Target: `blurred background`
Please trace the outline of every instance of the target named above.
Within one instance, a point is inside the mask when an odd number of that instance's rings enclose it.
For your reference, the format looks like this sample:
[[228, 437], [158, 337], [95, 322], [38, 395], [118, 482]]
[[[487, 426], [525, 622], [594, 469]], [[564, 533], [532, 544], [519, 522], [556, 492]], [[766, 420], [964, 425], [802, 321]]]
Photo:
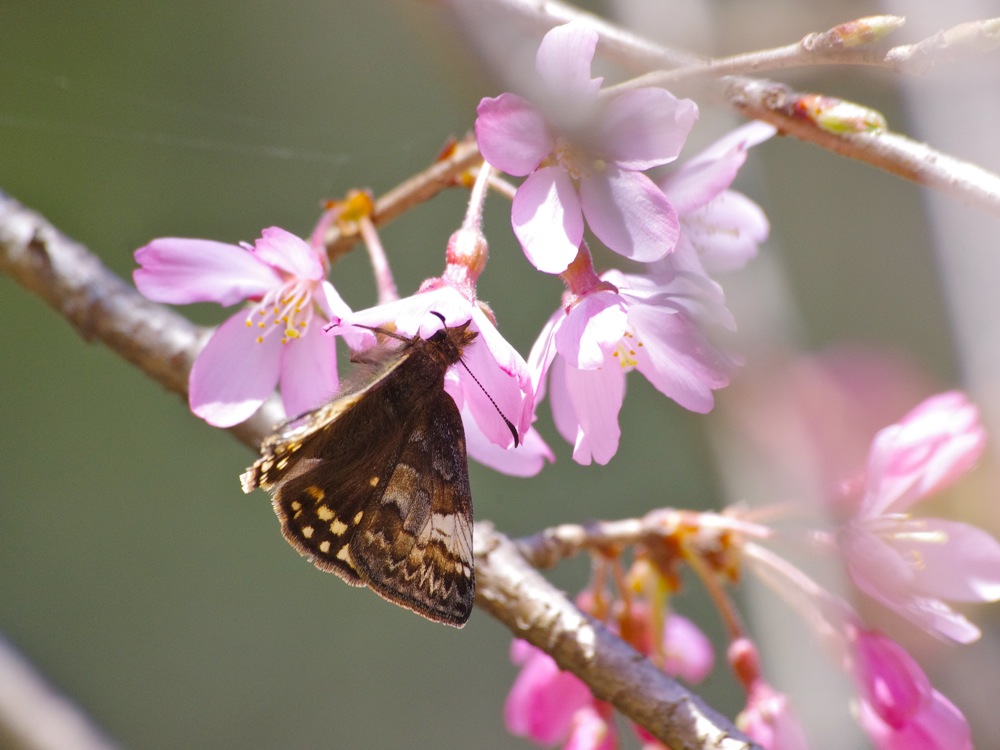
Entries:
[[[0, 632], [125, 748], [527, 747], [504, 731], [501, 705], [515, 675], [505, 629], [477, 610], [462, 632], [432, 624], [314, 569], [284, 542], [265, 493], [243, 495], [237, 478], [255, 454], [192, 416], [183, 403], [99, 345], [85, 343], [40, 301], [0, 276], [3, 378], [0, 390]], [[183, 236], [251, 242], [274, 224], [306, 237], [325, 200], [362, 186], [379, 194], [431, 163], [448, 137], [470, 131], [479, 99], [503, 91], [473, 36], [438, 2], [338, 3], [296, 0], [275, 4], [177, 1], [163, 4], [0, 0], [0, 189], [41, 213], [127, 279], [134, 267], [133, 250], [157, 236]], [[633, 374], [622, 414], [622, 446], [609, 466], [576, 466], [543, 404], [538, 425], [558, 459], [534, 480], [513, 479], [471, 466], [476, 513], [515, 537], [559, 522], [634, 516], [660, 506], [720, 508], [731, 502], [764, 503], [815, 491], [800, 452], [842, 449], [861, 460], [870, 435], [938, 389], [970, 386], [997, 435], [997, 221], [878, 171], [779, 137], [754, 149], [736, 186], [764, 207], [773, 236], [747, 271], [722, 280], [737, 320], [746, 368], [709, 419], [686, 413]], [[913, 41], [948, 24], [996, 13], [989, 3], [759, 1], [634, 2], [585, 6], [659, 41], [713, 56], [779, 45], [859, 16], [890, 11], [911, 16], [898, 41]], [[787, 73], [775, 79], [879, 108], [894, 129], [991, 168], [1000, 168], [994, 133], [1000, 132], [996, 55], [917, 79], [841, 67]], [[863, 748], [821, 655], [785, 605], [750, 586], [746, 599], [751, 628], [765, 640], [766, 668], [776, 687], [794, 694], [820, 748]], [[508, 338], [526, 355], [561, 291], [560, 282], [533, 272], [509, 231], [509, 205], [493, 199], [486, 215], [492, 254], [479, 294], [491, 303]], [[983, 690], [984, 675], [999, 673], [997, 612], [975, 612], [985, 638], [969, 648], [942, 646], [903, 628], [892, 633], [920, 652], [937, 686], [967, 713], [982, 749], [1000, 744], [994, 690]], [[388, 226], [381, 234], [403, 294], [441, 271], [444, 244], [463, 216], [465, 194], [455, 189]], [[990, 461], [938, 510], [1000, 532], [997, 489]], [[375, 290], [362, 252], [337, 264], [332, 280], [353, 308], [372, 305]], [[740, 121], [701, 98], [702, 116], [683, 155], [690, 155]], [[730, 717], [742, 709], [742, 696], [722, 667], [697, 691]], [[677, 606], [718, 637], [719, 620], [694, 585]], [[578, 559], [551, 573], [555, 582], [573, 594], [587, 581], [587, 562]], [[185, 311], [201, 324], [222, 322], [227, 313], [206, 304]], [[799, 440], [804, 425], [820, 436], [806, 446]]]

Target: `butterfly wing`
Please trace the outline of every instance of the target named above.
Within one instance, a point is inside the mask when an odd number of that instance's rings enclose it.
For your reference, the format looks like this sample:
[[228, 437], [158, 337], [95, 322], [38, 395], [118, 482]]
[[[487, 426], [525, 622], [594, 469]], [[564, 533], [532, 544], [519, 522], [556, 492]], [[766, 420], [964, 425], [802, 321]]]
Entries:
[[366, 510], [358, 522], [349, 546], [351, 562], [359, 576], [383, 597], [435, 621], [461, 626], [469, 619], [475, 595], [474, 566], [472, 553], [473, 517], [464, 431], [460, 414], [455, 402], [443, 389], [422, 405], [410, 424], [399, 457], [388, 478], [379, 502]]

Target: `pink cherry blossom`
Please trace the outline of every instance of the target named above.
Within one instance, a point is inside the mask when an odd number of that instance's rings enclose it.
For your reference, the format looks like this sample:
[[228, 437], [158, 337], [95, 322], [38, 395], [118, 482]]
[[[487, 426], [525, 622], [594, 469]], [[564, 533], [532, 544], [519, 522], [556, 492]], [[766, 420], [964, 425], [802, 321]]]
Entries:
[[609, 271], [601, 277], [603, 283], [548, 319], [528, 358], [538, 400], [543, 397], [546, 377], [549, 381], [554, 419], [560, 434], [574, 446], [573, 457], [578, 463], [608, 463], [617, 450], [620, 434], [618, 415], [624, 397], [626, 372], [637, 368], [658, 390], [685, 408], [701, 413], [710, 411], [714, 403], [712, 391], [728, 384], [735, 361], [707, 340], [695, 321], [708, 320], [731, 327], [733, 321], [721, 301], [721, 291], [708, 278], [679, 273], [666, 284], [652, 278]]
[[1000, 599], [1000, 543], [984, 531], [961, 522], [910, 516], [906, 511], [925, 496], [951, 483], [975, 463], [982, 451], [985, 439], [976, 408], [959, 392], [950, 392], [930, 398], [898, 422], [876, 434], [869, 456], [866, 488], [858, 513], [839, 529], [837, 540], [851, 578], [862, 591], [928, 631], [966, 644], [979, 638], [980, 630], [943, 601], [995, 601]]
[[748, 148], [770, 138], [777, 130], [764, 122], [751, 122], [734, 130], [692, 158], [685, 161], [657, 183], [679, 215], [680, 235], [676, 251], [662, 260], [667, 263], [683, 255], [697, 257], [705, 271], [714, 273], [738, 270], [756, 255], [759, 244], [767, 239], [770, 224], [760, 207], [744, 195], [729, 188], [746, 159]]
[[679, 100], [663, 89], [639, 88], [605, 98], [599, 93], [602, 80], [589, 77], [598, 33], [584, 21], [574, 21], [547, 32], [536, 54], [537, 103], [510, 92], [480, 101], [475, 129], [480, 149], [489, 164], [514, 176], [527, 176], [515, 194], [512, 207], [512, 226], [530, 262], [543, 272], [562, 273], [574, 259], [583, 237], [584, 221], [606, 246], [627, 258], [647, 262], [659, 259], [674, 248], [678, 233], [677, 214], [663, 193], [642, 171], [675, 160], [697, 116], [697, 107], [689, 100]]
[[[533, 410], [533, 391], [527, 367], [523, 359], [503, 337], [480, 307], [472, 303], [450, 285], [440, 287], [382, 305], [335, 318], [328, 331], [336, 335], [361, 335], [360, 349], [375, 345], [374, 334], [357, 326], [388, 328], [405, 337], [429, 338], [443, 326], [456, 327], [471, 321], [470, 329], [479, 335], [464, 351], [461, 365], [449, 368], [444, 385], [458, 406], [466, 426], [469, 454], [475, 458], [484, 455], [484, 462], [500, 470], [523, 475], [528, 464], [540, 468], [549, 450], [536, 434], [528, 440]], [[506, 419], [517, 433], [517, 457], [504, 461], [494, 451], [480, 450], [488, 443], [505, 450], [515, 449], [515, 438]]]
[[255, 244], [238, 246], [200, 239], [160, 238], [137, 250], [134, 257], [141, 267], [133, 273], [138, 290], [154, 301], [176, 304], [210, 301], [226, 306], [248, 299], [254, 305], [235, 314], [215, 331], [197, 357], [189, 376], [189, 403], [193, 412], [215, 426], [228, 427], [249, 419], [279, 383], [286, 412], [292, 417], [319, 406], [336, 392], [338, 385], [334, 341], [322, 335], [324, 321], [312, 321], [317, 310], [325, 319], [334, 314], [345, 315], [350, 310], [327, 280], [325, 256], [297, 237], [277, 227], [265, 229]]

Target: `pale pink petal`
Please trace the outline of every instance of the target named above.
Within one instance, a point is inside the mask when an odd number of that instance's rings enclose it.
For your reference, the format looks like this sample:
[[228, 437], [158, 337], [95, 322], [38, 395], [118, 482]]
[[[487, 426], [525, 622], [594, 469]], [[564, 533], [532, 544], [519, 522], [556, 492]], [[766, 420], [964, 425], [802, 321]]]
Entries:
[[554, 142], [550, 134], [543, 115], [531, 102], [515, 94], [505, 93], [498, 97], [482, 99], [477, 109], [475, 132], [480, 151], [487, 162], [494, 167], [514, 176], [525, 176], [532, 172], [554, 148]]
[[316, 281], [322, 278], [325, 274], [322, 256], [302, 239], [278, 227], [271, 227], [263, 230], [261, 238], [255, 242], [253, 252], [260, 259], [275, 267], [280, 269], [297, 278]]
[[555, 343], [558, 353], [571, 366], [578, 369], [593, 370], [603, 367], [622, 338], [626, 331], [628, 320], [627, 307], [619, 295], [608, 290], [587, 295], [575, 305], [555, 335]]
[[675, 247], [679, 232], [679, 225], [676, 213], [660, 189], [644, 174], [621, 170], [609, 165], [603, 174], [590, 176], [580, 181], [580, 203], [588, 224], [596, 236], [610, 249], [630, 259], [642, 262], [650, 262], [660, 259]]
[[846, 524], [838, 535], [838, 542], [850, 576], [856, 586], [866, 594], [929, 632], [963, 643], [973, 642], [981, 636], [980, 630], [966, 618], [938, 599], [920, 596], [915, 593], [916, 571], [908, 559], [904, 558], [881, 538], [855, 522]]
[[504, 705], [504, 718], [508, 730], [515, 735], [529, 738], [543, 744], [554, 744], [565, 739], [570, 730], [574, 714], [593, 700], [587, 686], [572, 674], [561, 670], [549, 656], [534, 648], [533, 654], [524, 660], [522, 669], [514, 683]]
[[557, 358], [551, 369], [551, 400], [556, 427], [565, 439], [574, 445], [573, 458], [577, 463], [588, 465], [593, 461], [603, 465], [608, 463], [617, 451], [620, 435], [618, 416], [624, 397], [625, 385], [624, 373], [620, 367], [608, 366], [601, 370], [589, 371], [573, 369]]
[[280, 391], [287, 416], [292, 418], [323, 405], [337, 394], [339, 385], [336, 355], [335, 338], [324, 335], [320, 327], [314, 319], [301, 338], [290, 341], [281, 347]]
[[261, 344], [256, 343], [257, 329], [246, 327], [246, 314], [241, 311], [223, 323], [214, 333], [195, 360], [189, 379], [189, 405], [195, 414], [216, 427], [228, 427], [241, 423], [250, 417], [273, 391], [278, 380], [280, 367], [280, 338], [276, 336], [265, 336]]
[[776, 132], [773, 126], [759, 122], [754, 122], [733, 131], [673, 171], [658, 183], [678, 212], [682, 216], [703, 206], [729, 188], [739, 169], [745, 161], [747, 148], [764, 140]]
[[979, 528], [959, 522], [931, 518], [911, 519], [896, 535], [887, 535], [885, 541], [902, 559], [915, 561], [912, 587], [915, 592], [927, 596], [967, 602], [1000, 600], [1000, 543], [989, 534]]
[[548, 371], [557, 352], [554, 341], [554, 335], [565, 319], [565, 314], [562, 309], [558, 309], [546, 322], [533, 345], [527, 362], [535, 395], [536, 404], [544, 398]]
[[132, 273], [138, 290], [149, 299], [159, 302], [179, 304], [208, 301], [227, 306], [246, 299], [257, 298], [281, 283], [281, 275], [244, 248], [234, 245], [199, 239], [160, 238], [135, 251], [135, 260], [141, 266]]
[[713, 390], [729, 385], [729, 374], [736, 365], [733, 360], [710, 343], [698, 329], [681, 313], [672, 313], [650, 306], [632, 306], [629, 313], [629, 318], [642, 345], [634, 348], [637, 368], [659, 391], [690, 411], [705, 413], [711, 410], [714, 404]]
[[584, 21], [577, 20], [566, 24], [552, 28], [543, 38], [536, 54], [536, 70], [550, 93], [561, 98], [578, 100], [586, 102], [595, 100], [603, 78], [591, 79], [591, 64], [599, 37], [595, 29]]
[[584, 225], [578, 196], [571, 180], [564, 170], [554, 167], [545, 167], [528, 176], [518, 189], [513, 200], [511, 217], [513, 229], [529, 261], [540, 271], [547, 273], [562, 273], [576, 257], [583, 237]]
[[950, 484], [972, 467], [981, 455], [985, 442], [985, 434], [979, 422], [978, 410], [961, 392], [949, 392], [929, 398], [909, 413], [898, 423], [880, 431], [873, 442], [868, 461], [868, 490], [862, 502], [860, 517], [871, 517], [891, 512], [903, 512], [923, 497]]
[[679, 100], [663, 88], [641, 88], [628, 91], [614, 97], [602, 114], [598, 139], [609, 159], [625, 170], [643, 171], [673, 161], [678, 155], [698, 115], [697, 107], [690, 99]]
[[547, 462], [553, 462], [556, 458], [535, 428], [530, 428], [518, 448], [505, 449], [486, 438], [467, 410], [463, 410], [463, 420], [469, 457], [486, 466], [509, 476], [528, 477], [534, 476], [541, 472]]
[[681, 239], [689, 242], [696, 250], [706, 270], [712, 273], [722, 273], [740, 270], [751, 259], [757, 255], [758, 245], [767, 239], [770, 227], [766, 216], [757, 204], [738, 192], [726, 191], [702, 208], [681, 216]]

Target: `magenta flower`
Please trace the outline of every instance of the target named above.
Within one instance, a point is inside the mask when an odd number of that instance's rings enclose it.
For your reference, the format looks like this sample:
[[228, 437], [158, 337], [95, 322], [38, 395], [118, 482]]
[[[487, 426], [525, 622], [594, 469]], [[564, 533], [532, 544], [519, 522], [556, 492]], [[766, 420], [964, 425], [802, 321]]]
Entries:
[[214, 332], [194, 362], [189, 379], [189, 403], [193, 412], [215, 426], [228, 427], [249, 419], [279, 383], [286, 412], [291, 417], [319, 406], [337, 392], [338, 382], [334, 341], [322, 335], [324, 320], [312, 321], [317, 311], [324, 317], [349, 314], [349, 309], [326, 278], [325, 256], [297, 237], [277, 227], [265, 229], [256, 244], [239, 246], [198, 239], [160, 238], [137, 250], [134, 257], [141, 267], [133, 273], [138, 290], [153, 301], [178, 304], [208, 301], [227, 306], [248, 299], [254, 305], [233, 315]]
[[928, 399], [897, 423], [877, 433], [869, 453], [866, 489], [857, 514], [838, 531], [838, 543], [853, 582], [865, 593], [930, 632], [968, 644], [980, 636], [978, 628], [942, 601], [995, 601], [1000, 599], [1000, 544], [986, 532], [964, 523], [931, 518], [913, 518], [906, 512], [913, 504], [955, 480], [972, 466], [981, 454], [985, 439], [976, 408], [959, 392], [948, 392]]
[[666, 660], [663, 666], [663, 671], [670, 675], [680, 677], [691, 684], [700, 682], [706, 678], [714, 666], [714, 650], [711, 642], [700, 628], [688, 618], [675, 614], [669, 614], [666, 619], [663, 637], [663, 644]]
[[851, 626], [849, 632], [851, 671], [858, 688], [860, 701], [859, 717], [861, 724], [879, 750], [972, 750], [969, 726], [961, 712], [942, 695], [933, 689], [923, 670], [901, 646], [881, 634]]
[[597, 702], [586, 685], [571, 673], [560, 670], [553, 659], [542, 651], [521, 640], [514, 640], [511, 649], [511, 660], [522, 667], [512, 687], [504, 706], [504, 717], [508, 730], [514, 735], [528, 738], [542, 745], [562, 744], [568, 750], [612, 750], [617, 746], [615, 728], [606, 706]]
[[584, 219], [598, 238], [612, 250], [631, 259], [647, 262], [657, 260], [672, 250], [678, 238], [677, 214], [661, 190], [642, 171], [675, 160], [697, 116], [697, 107], [689, 100], [679, 100], [663, 89], [639, 88], [609, 97], [600, 96], [601, 78], [591, 79], [590, 68], [598, 38], [597, 32], [581, 20], [551, 29], [543, 39], [536, 55], [536, 69], [539, 79], [538, 104], [510, 92], [480, 101], [475, 129], [480, 149], [487, 162], [513, 176], [527, 176], [515, 194], [512, 207], [512, 226], [530, 262], [542, 272], [561, 273], [571, 264], [583, 239]]
[[[480, 335], [464, 352], [461, 365], [450, 368], [446, 376], [446, 388], [462, 412], [468, 435], [477, 436], [468, 442], [469, 453], [476, 459], [479, 446], [483, 440], [505, 449], [514, 448], [514, 437], [504, 417], [513, 424], [522, 446], [530, 428], [533, 411], [533, 391], [527, 367], [523, 359], [503, 337], [483, 311], [449, 285], [372, 308], [335, 317], [329, 331], [336, 335], [361, 335], [361, 349], [375, 344], [374, 334], [352, 326], [386, 327], [406, 337], [429, 338], [443, 326], [456, 327], [471, 321], [470, 329]], [[526, 451], [540, 450], [534, 439]], [[490, 465], [499, 468], [495, 455]], [[520, 465], [520, 459], [512, 459], [511, 465]]]
[[767, 239], [769, 231], [768, 220], [758, 205], [745, 196], [729, 188], [746, 159], [748, 148], [770, 138], [777, 130], [764, 122], [752, 122], [736, 129], [672, 171], [658, 184], [680, 217], [680, 236], [676, 250], [661, 261], [667, 263], [683, 255], [697, 256], [702, 267], [710, 273], [733, 271], [742, 268], [757, 252], [758, 245]]
[[560, 434], [574, 446], [573, 457], [580, 464], [607, 463], [617, 451], [620, 434], [618, 415], [624, 397], [626, 372], [637, 368], [658, 390], [685, 408], [700, 413], [709, 412], [715, 402], [711, 391], [727, 385], [735, 361], [708, 341], [695, 322], [704, 318], [731, 327], [731, 317], [721, 302], [721, 290], [706, 277], [678, 274], [666, 284], [651, 278], [610, 271], [601, 276], [604, 283], [578, 298], [568, 309], [559, 309], [546, 323], [529, 356], [537, 400], [543, 398], [545, 381], [549, 377], [554, 419]]

